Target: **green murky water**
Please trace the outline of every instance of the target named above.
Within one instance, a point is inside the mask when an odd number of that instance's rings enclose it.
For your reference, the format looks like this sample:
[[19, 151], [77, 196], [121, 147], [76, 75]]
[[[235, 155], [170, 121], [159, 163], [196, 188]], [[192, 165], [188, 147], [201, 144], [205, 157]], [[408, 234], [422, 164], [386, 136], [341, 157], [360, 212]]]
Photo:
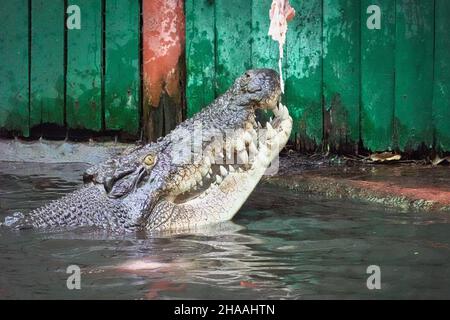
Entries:
[[[450, 298], [450, 217], [444, 214], [404, 213], [358, 202], [329, 200], [301, 195], [267, 186], [260, 186], [233, 221], [195, 234], [147, 238], [141, 235], [113, 236], [87, 230], [64, 232], [48, 232], [26, 231], [17, 233], [0, 229], [0, 299], [19, 298], [158, 299], [178, 298], [211, 299], [245, 299], [378, 298]], [[47, 165], [0, 163], [0, 220], [16, 211], [25, 212], [74, 189], [80, 184], [80, 175], [85, 165]], [[81, 290], [68, 290], [66, 284], [68, 266], [74, 264], [81, 267]], [[378, 265], [381, 269], [381, 290], [368, 290], [366, 284], [368, 265]]]

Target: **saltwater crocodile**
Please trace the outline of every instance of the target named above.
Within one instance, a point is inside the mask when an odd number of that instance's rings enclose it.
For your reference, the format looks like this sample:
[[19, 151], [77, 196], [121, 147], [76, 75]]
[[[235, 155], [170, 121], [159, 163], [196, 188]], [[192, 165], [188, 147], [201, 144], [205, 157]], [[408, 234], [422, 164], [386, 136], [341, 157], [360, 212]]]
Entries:
[[[156, 142], [132, 147], [120, 155], [88, 169], [84, 175], [85, 186], [24, 216], [9, 217], [5, 224], [17, 229], [36, 228], [61, 228], [85, 226], [93, 226], [113, 231], [140, 230], [187, 230], [203, 225], [231, 219], [249, 196], [271, 163], [285, 145], [290, 135], [292, 124], [287, 108], [280, 103], [281, 90], [279, 76], [273, 69], [255, 69], [248, 71], [236, 80], [229, 90], [196, 115], [180, 124], [170, 133]], [[257, 109], [273, 110], [274, 118], [263, 126], [256, 119], [255, 113]]]

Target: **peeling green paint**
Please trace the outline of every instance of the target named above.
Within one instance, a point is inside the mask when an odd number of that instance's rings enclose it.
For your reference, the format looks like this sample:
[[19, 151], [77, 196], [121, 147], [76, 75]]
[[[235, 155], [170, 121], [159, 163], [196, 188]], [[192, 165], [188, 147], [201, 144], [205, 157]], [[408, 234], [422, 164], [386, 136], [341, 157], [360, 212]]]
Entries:
[[288, 26], [286, 54], [287, 58], [286, 85], [285, 89], [287, 105], [294, 121], [293, 132], [298, 142], [306, 145], [311, 149], [322, 143], [323, 135], [322, 87], [322, 0], [312, 0], [308, 1], [300, 0], [295, 0], [290, 2], [292, 6], [296, 11], [296, 15]]
[[440, 151], [450, 151], [450, 53], [450, 37], [449, 33], [450, 27], [450, 1], [446, 0], [436, 0], [435, 15], [436, 32], [435, 37], [435, 56], [434, 79], [433, 123], [436, 141], [435, 140], [436, 148]]
[[186, 0], [185, 5], [186, 17], [189, 17], [186, 22], [186, 63], [188, 72], [186, 89], [187, 107], [187, 113], [188, 117], [192, 116], [215, 99], [215, 52], [214, 23], [215, 11], [214, 2], [207, 0]]
[[[395, 4], [395, 0], [362, 0], [361, 5], [361, 121], [361, 136], [364, 147], [373, 151], [381, 151], [393, 149], [393, 130], [395, 75], [395, 36], [396, 28], [395, 15], [396, 9]], [[366, 9], [371, 5], [376, 5], [380, 7], [382, 13], [381, 18], [381, 30], [367, 28], [367, 20], [369, 16]]]
[[434, 37], [433, 33], [434, 23], [434, 0], [397, 0], [396, 34], [395, 65], [396, 74], [395, 93], [395, 115], [401, 127], [396, 128], [398, 135], [397, 147], [402, 151], [415, 150], [423, 144], [427, 147], [432, 147], [433, 140], [432, 129], [433, 68]]
[[55, 124], [64, 126], [64, 22], [65, 11], [64, 0], [55, 0], [51, 1], [41, 0], [33, 0], [31, 9], [32, 15], [31, 28], [32, 32], [31, 39], [31, 52], [30, 89], [31, 93], [30, 98], [30, 127], [41, 124]]
[[68, 30], [67, 49], [67, 56], [66, 96], [66, 109], [67, 123], [69, 128], [78, 129], [87, 129], [98, 131], [102, 130], [102, 115], [103, 111], [101, 95], [102, 77], [102, 0], [70, 0], [68, 5], [77, 5], [82, 8], [81, 29]]
[[360, 137], [359, 121], [360, 117], [360, 28], [360, 7], [352, 0], [325, 0], [323, 14], [323, 31], [324, 37], [323, 44], [324, 48], [323, 61], [323, 85], [325, 109], [329, 117], [329, 122], [323, 127], [328, 136], [328, 143], [335, 149], [340, 149], [347, 146], [357, 145]]
[[29, 136], [29, 78], [28, 74], [29, 62], [29, 52], [28, 43], [29, 31], [28, 26], [29, 22], [28, 9], [28, 0], [3, 0], [1, 4], [0, 19], [2, 26], [0, 33], [0, 129], [4, 129], [14, 131], [25, 136]]
[[105, 125], [106, 129], [119, 130], [123, 130], [133, 135], [138, 134], [140, 109], [139, 102], [140, 78], [139, 39], [139, 14], [140, 10], [138, 1], [133, 0], [110, 0], [106, 1], [105, 22]]
[[[247, 1], [237, 0], [215, 0], [215, 33], [217, 46], [216, 53], [216, 94], [222, 94], [233, 84], [234, 80], [248, 69], [252, 67], [251, 33], [252, 29], [251, 14], [251, 3]], [[207, 57], [208, 60], [213, 57]]]

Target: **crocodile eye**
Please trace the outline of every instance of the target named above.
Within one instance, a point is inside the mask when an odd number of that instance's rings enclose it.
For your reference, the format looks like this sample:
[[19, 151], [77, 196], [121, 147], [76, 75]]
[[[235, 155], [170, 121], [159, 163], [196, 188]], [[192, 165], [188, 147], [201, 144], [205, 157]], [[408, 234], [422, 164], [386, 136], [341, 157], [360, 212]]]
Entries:
[[148, 166], [153, 166], [155, 162], [155, 156], [153, 155], [147, 155], [144, 159], [144, 164]]

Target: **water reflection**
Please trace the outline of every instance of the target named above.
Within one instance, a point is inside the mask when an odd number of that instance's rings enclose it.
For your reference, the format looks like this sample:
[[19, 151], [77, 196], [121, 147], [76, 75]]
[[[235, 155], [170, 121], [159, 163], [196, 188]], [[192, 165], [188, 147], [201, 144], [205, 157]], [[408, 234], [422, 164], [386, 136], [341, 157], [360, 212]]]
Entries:
[[[450, 270], [448, 266], [450, 259], [450, 217], [445, 214], [433, 213], [401, 212], [365, 203], [316, 198], [262, 185], [256, 190], [234, 221], [198, 230], [189, 234], [138, 234], [114, 235], [89, 229], [65, 231], [30, 231], [16, 232], [0, 229], [0, 298], [145, 299], [191, 298], [198, 299], [230, 299], [358, 298], [450, 298]], [[0, 219], [16, 211], [25, 212], [74, 189], [79, 184], [84, 165], [40, 165], [0, 163]], [[366, 289], [366, 267], [372, 264], [380, 265], [382, 272], [382, 290], [377, 293]], [[82, 272], [81, 290], [68, 290], [66, 268], [72, 264], [80, 265]]]

